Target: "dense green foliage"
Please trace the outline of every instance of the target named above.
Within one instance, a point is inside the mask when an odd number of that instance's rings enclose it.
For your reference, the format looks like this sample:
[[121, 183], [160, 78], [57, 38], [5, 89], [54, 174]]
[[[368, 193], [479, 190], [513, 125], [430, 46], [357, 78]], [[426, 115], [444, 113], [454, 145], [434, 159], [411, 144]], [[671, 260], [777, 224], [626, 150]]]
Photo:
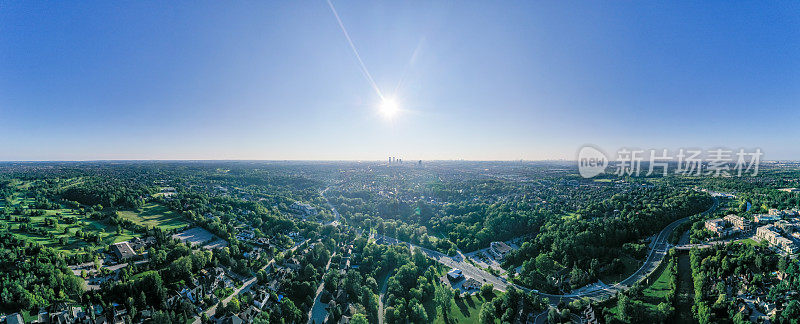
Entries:
[[688, 190], [684, 191], [662, 188], [643, 188], [615, 195], [611, 198], [591, 205], [577, 213], [576, 217], [559, 217], [549, 219], [536, 236], [506, 258], [506, 265], [522, 265], [521, 283], [530, 287], [541, 287], [548, 290], [555, 290], [557, 286], [549, 277], [560, 271], [569, 271], [569, 288], [580, 287], [604, 273], [620, 271], [621, 263], [619, 257], [623, 252], [640, 259], [644, 257], [644, 246], [629, 244], [658, 232], [673, 221], [699, 213], [709, 208], [712, 204], [712, 199], [706, 194]]
[[52, 249], [18, 239], [4, 231], [0, 235], [0, 308], [12, 310], [19, 309], [36, 310], [40, 307], [46, 306], [56, 301], [78, 297], [83, 291], [82, 281], [71, 273], [64, 259]]

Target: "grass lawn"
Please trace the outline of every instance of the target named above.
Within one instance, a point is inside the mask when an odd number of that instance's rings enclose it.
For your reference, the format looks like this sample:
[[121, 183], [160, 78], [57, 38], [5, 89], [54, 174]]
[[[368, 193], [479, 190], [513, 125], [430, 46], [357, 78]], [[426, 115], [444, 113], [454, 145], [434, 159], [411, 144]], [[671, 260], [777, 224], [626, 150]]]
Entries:
[[143, 208], [141, 212], [129, 211], [119, 211], [118, 215], [124, 219], [132, 221], [136, 224], [148, 227], [159, 227], [166, 231], [174, 229], [182, 228], [188, 224], [183, 218], [183, 217], [161, 205], [152, 203], [148, 203]]
[[[43, 228], [47, 230], [48, 235], [43, 235], [22, 231], [17, 228], [21, 223], [17, 220], [12, 222], [7, 219], [0, 219], [0, 223], [4, 223], [14, 235], [25, 240], [37, 243], [67, 253], [73, 253], [85, 247], [100, 248], [109, 244], [129, 240], [135, 236], [134, 232], [124, 229], [120, 233], [116, 232], [116, 227], [101, 221], [88, 218], [74, 210], [66, 208], [62, 208], [50, 210], [44, 210], [45, 214], [41, 216], [30, 216], [30, 225], [35, 228]], [[35, 201], [31, 198], [27, 198], [18, 192], [12, 196], [12, 206], [7, 207], [32, 205]], [[88, 233], [95, 233], [99, 235], [100, 243], [90, 243], [73, 236], [79, 230]], [[71, 223], [60, 220], [57, 228], [53, 228], [44, 224], [45, 219], [55, 219], [59, 213], [62, 217], [75, 218], [75, 222]], [[65, 241], [64, 245], [59, 240], [63, 238]], [[11, 215], [15, 218], [20, 215]]]
[[[668, 266], [663, 269], [661, 273], [653, 283], [642, 291], [643, 296], [642, 300], [649, 311], [655, 311], [658, 304], [665, 301], [665, 298], [670, 290], [669, 283], [672, 272]], [[619, 310], [617, 305], [616, 305], [608, 310], [619, 318]]]
[[673, 275], [671, 269], [667, 266], [661, 273], [657, 279], [650, 286], [643, 290], [643, 295], [659, 302], [663, 301], [664, 297], [669, 293], [670, 289], [669, 285], [670, 279]]
[[753, 246], [758, 246], [762, 245], [758, 242], [757, 242], [751, 238], [746, 238], [748, 239], [743, 239], [735, 241], [735, 243], [742, 243]]
[[[456, 300], [452, 300], [451, 309], [448, 315], [450, 323], [479, 323], [479, 316], [481, 307], [486, 301], [479, 293], [474, 296], [463, 296]], [[444, 318], [438, 313], [434, 323], [439, 324], [446, 324]], [[495, 298], [500, 297], [505, 293], [495, 290]], [[499, 319], [495, 321], [499, 323]]]
[[624, 255], [619, 258], [623, 262], [624, 268], [621, 274], [611, 275], [608, 274], [600, 276], [600, 280], [607, 284], [617, 283], [627, 278], [637, 270], [642, 265], [639, 261], [627, 255]]

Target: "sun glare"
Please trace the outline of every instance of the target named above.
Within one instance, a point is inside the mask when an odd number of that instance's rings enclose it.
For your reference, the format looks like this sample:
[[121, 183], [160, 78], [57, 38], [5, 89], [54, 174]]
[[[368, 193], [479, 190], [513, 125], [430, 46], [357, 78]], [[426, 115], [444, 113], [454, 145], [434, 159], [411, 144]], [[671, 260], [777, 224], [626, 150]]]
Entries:
[[394, 99], [390, 98], [385, 98], [380, 105], [379, 109], [384, 118], [390, 119], [394, 117], [399, 111], [399, 105]]

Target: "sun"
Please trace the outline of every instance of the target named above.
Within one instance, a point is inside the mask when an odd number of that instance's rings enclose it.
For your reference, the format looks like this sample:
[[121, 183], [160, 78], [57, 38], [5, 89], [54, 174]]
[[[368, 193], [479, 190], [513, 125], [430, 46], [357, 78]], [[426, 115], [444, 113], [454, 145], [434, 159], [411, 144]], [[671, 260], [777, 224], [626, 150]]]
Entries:
[[379, 107], [379, 110], [383, 117], [387, 119], [391, 119], [392, 118], [399, 113], [400, 110], [398, 102], [392, 98], [384, 98]]

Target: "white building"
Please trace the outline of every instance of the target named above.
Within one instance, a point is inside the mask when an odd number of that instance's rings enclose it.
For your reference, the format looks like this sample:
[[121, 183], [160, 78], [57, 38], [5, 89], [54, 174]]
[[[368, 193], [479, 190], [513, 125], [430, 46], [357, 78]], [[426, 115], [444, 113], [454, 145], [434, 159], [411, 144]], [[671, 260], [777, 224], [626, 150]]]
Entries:
[[788, 253], [796, 253], [798, 249], [797, 245], [791, 240], [782, 236], [780, 232], [772, 225], [760, 226], [756, 231], [756, 238], [759, 240], [766, 240], [769, 244], [778, 248]]

